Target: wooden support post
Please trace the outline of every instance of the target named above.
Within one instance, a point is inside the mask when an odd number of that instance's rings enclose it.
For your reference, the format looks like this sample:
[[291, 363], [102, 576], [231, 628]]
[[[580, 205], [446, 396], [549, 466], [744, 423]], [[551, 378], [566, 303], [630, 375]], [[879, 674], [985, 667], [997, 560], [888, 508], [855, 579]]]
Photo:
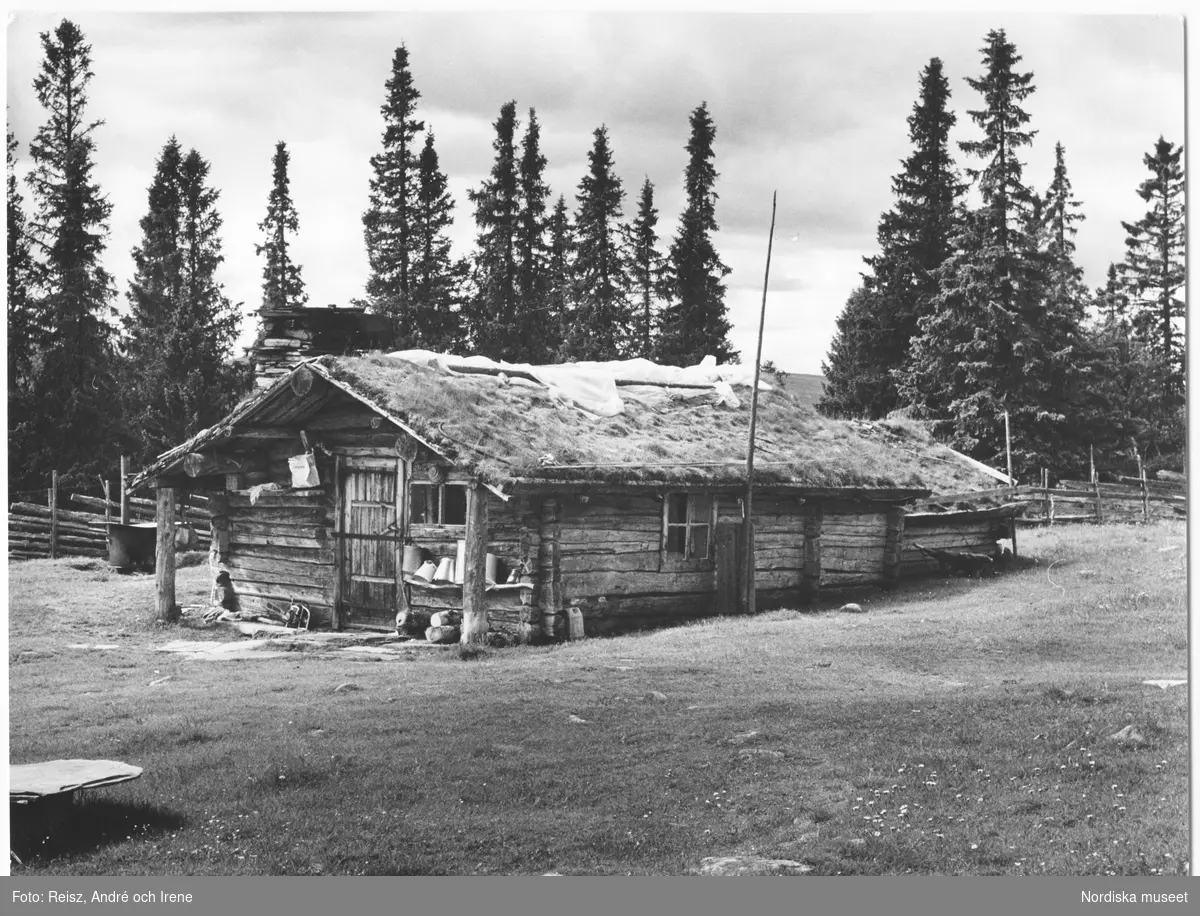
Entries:
[[487, 490], [476, 481], [472, 481], [467, 491], [467, 515], [466, 519], [463, 585], [463, 621], [460, 638], [461, 645], [481, 644], [486, 640], [488, 629], [486, 602], [486, 562], [488, 529]]
[[103, 486], [105, 507], [105, 520], [106, 528], [111, 525], [112, 520], [111, 515], [111, 494], [110, 481], [104, 479]]
[[889, 507], [886, 518], [885, 543], [883, 565], [883, 578], [885, 587], [893, 587], [897, 585], [900, 578], [901, 558], [903, 547], [903, 541], [906, 509], [903, 505]]
[[823, 516], [823, 510], [820, 503], [806, 502], [803, 508], [804, 530], [803, 555], [803, 570], [801, 584], [801, 598], [806, 603], [812, 603], [819, 596], [821, 573], [821, 545], [820, 541]]
[[159, 487], [157, 491], [157, 535], [155, 572], [158, 620], [165, 622], [173, 622], [178, 619], [180, 609], [176, 602], [175, 575], [175, 511], [176, 497], [174, 488]]
[[564, 630], [561, 585], [560, 548], [560, 504], [556, 497], [548, 497], [542, 500], [539, 519], [540, 537], [537, 561], [538, 601], [541, 617], [542, 636], [555, 640]]
[[130, 523], [130, 497], [127, 487], [129, 471], [127, 456], [122, 455], [120, 459], [120, 524], [127, 525]]
[[1095, 495], [1095, 508], [1096, 522], [1099, 524], [1103, 522], [1103, 514], [1100, 484], [1097, 478], [1093, 478], [1093, 484]]
[[[331, 618], [331, 628], [336, 631], [343, 629], [343, 594], [346, 558], [345, 540], [347, 507], [344, 502], [345, 496], [343, 492], [344, 480], [344, 470], [343, 457], [339, 454], [335, 458], [334, 480], [335, 496], [334, 530], [335, 536], [335, 563]], [[397, 587], [401, 591], [408, 588], [400, 574]], [[404, 503], [409, 502], [405, 496]]]
[[58, 476], [57, 471], [53, 469], [50, 489], [48, 491], [48, 503], [50, 510], [49, 559], [57, 559], [58, 535], [58, 511], [57, 507], [58, 497]]

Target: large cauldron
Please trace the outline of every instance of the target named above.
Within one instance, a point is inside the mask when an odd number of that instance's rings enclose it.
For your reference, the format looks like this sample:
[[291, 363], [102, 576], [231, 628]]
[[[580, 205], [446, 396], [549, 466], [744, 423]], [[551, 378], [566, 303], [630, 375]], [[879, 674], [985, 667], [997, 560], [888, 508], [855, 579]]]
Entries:
[[157, 532], [156, 522], [147, 522], [127, 525], [113, 523], [108, 526], [108, 533], [109, 565], [124, 570], [138, 569], [152, 572], [155, 567], [155, 559]]

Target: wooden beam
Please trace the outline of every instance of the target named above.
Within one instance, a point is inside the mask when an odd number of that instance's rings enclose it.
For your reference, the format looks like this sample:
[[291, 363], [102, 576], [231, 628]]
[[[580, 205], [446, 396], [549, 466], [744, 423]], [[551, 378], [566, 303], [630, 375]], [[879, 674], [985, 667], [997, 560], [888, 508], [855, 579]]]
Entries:
[[256, 457], [218, 452], [193, 452], [185, 455], [182, 460], [182, 467], [187, 476], [193, 478], [204, 476], [247, 473], [255, 469], [259, 462]]
[[476, 483], [468, 487], [465, 541], [463, 600], [463, 622], [460, 639], [463, 645], [483, 643], [487, 638], [488, 624], [486, 605], [486, 562], [488, 529], [487, 490]]
[[180, 617], [180, 609], [176, 601], [175, 574], [175, 491], [170, 488], [158, 488], [157, 493], [157, 533], [155, 573], [158, 619], [164, 622], [174, 622]]

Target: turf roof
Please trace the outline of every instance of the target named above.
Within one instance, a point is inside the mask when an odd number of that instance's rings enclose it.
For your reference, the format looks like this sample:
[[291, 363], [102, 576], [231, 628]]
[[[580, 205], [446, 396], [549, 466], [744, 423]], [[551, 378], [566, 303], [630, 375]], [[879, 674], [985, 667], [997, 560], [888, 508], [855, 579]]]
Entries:
[[[458, 464], [500, 487], [519, 479], [607, 483], [744, 484], [751, 389], [739, 388], [740, 407], [719, 406], [711, 396], [655, 408], [626, 399], [624, 413], [603, 419], [553, 401], [544, 387], [488, 376], [456, 376], [391, 357], [325, 357], [315, 363], [317, 370], [403, 423]], [[759, 392], [755, 481], [814, 488], [927, 489], [941, 493], [989, 488], [997, 483], [964, 462], [959, 454], [934, 442], [921, 426], [905, 421], [864, 424], [825, 418], [785, 391]]]

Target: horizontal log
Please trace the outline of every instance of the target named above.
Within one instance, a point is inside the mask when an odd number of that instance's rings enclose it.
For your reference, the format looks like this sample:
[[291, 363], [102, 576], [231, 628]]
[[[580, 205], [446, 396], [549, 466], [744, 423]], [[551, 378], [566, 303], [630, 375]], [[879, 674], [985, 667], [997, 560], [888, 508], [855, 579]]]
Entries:
[[666, 592], [712, 592], [716, 576], [712, 569], [696, 572], [596, 572], [578, 573], [562, 579], [562, 591], [564, 599], [588, 596], [631, 595], [647, 595]]
[[331, 604], [333, 590], [299, 585], [285, 585], [235, 579], [231, 577], [235, 593], [241, 601], [242, 597], [255, 597], [268, 600], [282, 601], [285, 607], [290, 601], [295, 600], [308, 604]]
[[333, 564], [335, 553], [332, 543], [317, 549], [306, 549], [275, 547], [267, 545], [238, 543], [230, 542], [227, 553], [230, 558], [250, 557], [273, 560], [282, 560], [299, 563], [322, 565]]
[[624, 572], [643, 571], [659, 571], [662, 562], [659, 551], [650, 552], [578, 554], [564, 553], [560, 561], [560, 569], [564, 575], [582, 572], [598, 572], [617, 571]]
[[264, 521], [242, 518], [231, 522], [228, 529], [232, 538], [244, 540], [244, 536], [284, 536], [294, 538], [307, 538], [324, 541], [331, 533], [328, 526], [317, 524], [296, 524], [286, 521]]
[[302, 537], [290, 537], [283, 535], [265, 535], [243, 534], [239, 532], [230, 532], [230, 538], [231, 550], [234, 545], [253, 545], [280, 548], [294, 548], [316, 550], [322, 550], [328, 546], [324, 538]]
[[563, 497], [559, 518], [564, 522], [585, 518], [618, 517], [622, 519], [642, 517], [660, 519], [662, 512], [662, 501], [651, 496], [589, 496], [587, 502], [581, 502], [577, 495], [568, 494]]
[[256, 503], [251, 504], [250, 490], [232, 490], [228, 495], [230, 509], [255, 506], [263, 507], [332, 505], [333, 497], [331, 493], [323, 489], [290, 490], [262, 490]]
[[[88, 512], [66, 510], [59, 508], [56, 514], [60, 522], [76, 522], [86, 525], [103, 527], [105, 523], [105, 518], [103, 514]], [[18, 502], [10, 505], [9, 510], [9, 517], [43, 518], [48, 521], [51, 516], [51, 507], [35, 504]], [[114, 513], [113, 521], [117, 521], [117, 514]]]
[[298, 579], [319, 579], [323, 581], [334, 577], [336, 568], [333, 562], [325, 563], [291, 559], [288, 551], [279, 551], [286, 556], [276, 557], [264, 557], [248, 555], [243, 550], [231, 553], [221, 565], [231, 570], [235, 569], [248, 572], [257, 572], [285, 577], [294, 577]]
[[[106, 539], [106, 534], [103, 527], [95, 528], [82, 524], [59, 521], [56, 527], [60, 534], [71, 534], [75, 536], [98, 540], [103, 543]], [[31, 518], [25, 518], [10, 516], [8, 522], [8, 528], [10, 532], [16, 531], [49, 532], [52, 524], [49, 519]]]
[[228, 519], [229, 523], [235, 525], [246, 522], [253, 523], [280, 523], [287, 524], [328, 525], [333, 512], [331, 507], [305, 504], [289, 506], [241, 506], [231, 507], [228, 514], [220, 517]]
[[632, 598], [614, 598], [601, 603], [595, 600], [579, 600], [570, 604], [564, 611], [573, 606], [580, 610], [584, 618], [586, 632], [588, 622], [601, 620], [634, 617], [644, 617], [651, 620], [672, 619], [682, 617], [702, 617], [711, 615], [713, 597], [710, 592], [693, 594], [649, 595]]
[[1019, 487], [998, 487], [987, 489], [945, 494], [935, 494], [928, 498], [915, 501], [915, 506], [920, 506], [944, 503], [963, 502], [970, 502], [984, 499], [1009, 501], [1016, 493]]
[[336, 568], [332, 566], [301, 565], [296, 569], [285, 569], [278, 567], [270, 569], [263, 569], [228, 563], [223, 564], [234, 582], [242, 581], [271, 583], [277, 585], [288, 585], [293, 584], [299, 587], [326, 589], [331, 588], [337, 577]]

